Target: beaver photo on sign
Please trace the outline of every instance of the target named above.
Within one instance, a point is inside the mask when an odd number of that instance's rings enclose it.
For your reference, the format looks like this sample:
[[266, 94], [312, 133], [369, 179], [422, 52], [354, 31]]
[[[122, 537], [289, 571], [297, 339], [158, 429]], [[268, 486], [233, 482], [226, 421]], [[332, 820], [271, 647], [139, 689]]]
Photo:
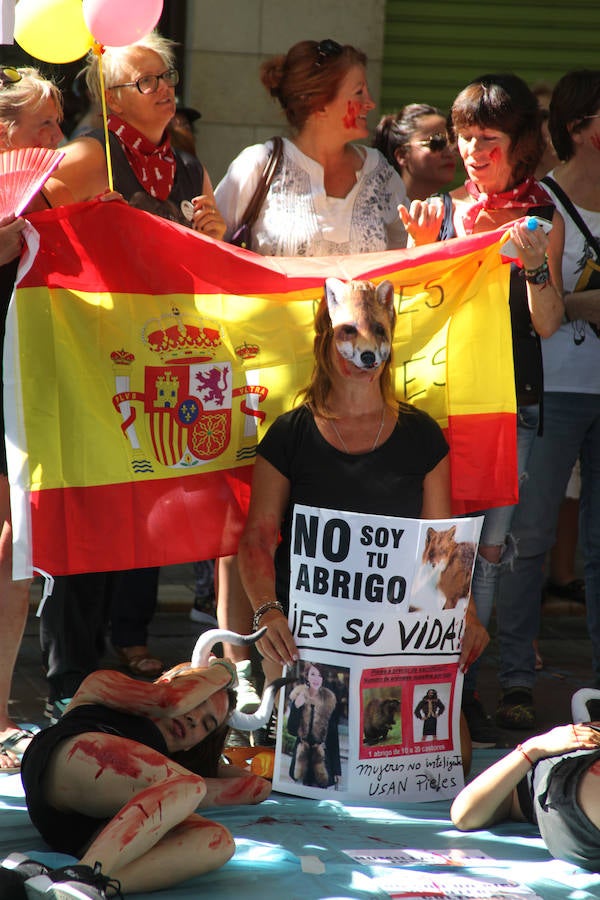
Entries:
[[364, 741], [365, 745], [372, 745], [385, 740], [394, 724], [396, 718], [400, 711], [401, 701], [393, 696], [384, 699], [374, 698], [368, 701], [365, 708], [363, 725]]

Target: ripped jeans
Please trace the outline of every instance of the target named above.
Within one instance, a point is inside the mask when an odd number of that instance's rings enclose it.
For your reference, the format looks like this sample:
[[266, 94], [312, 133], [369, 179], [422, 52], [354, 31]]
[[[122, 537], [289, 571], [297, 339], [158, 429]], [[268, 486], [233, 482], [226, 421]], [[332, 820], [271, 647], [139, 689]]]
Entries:
[[[472, 594], [479, 619], [484, 626], [488, 627], [494, 603], [498, 583], [502, 569], [511, 565], [517, 553], [515, 542], [510, 532], [516, 505], [491, 508], [478, 514], [485, 516], [480, 538], [480, 545], [503, 548], [499, 562], [494, 564], [478, 553], [476, 559], [472, 582]], [[532, 446], [538, 430], [539, 420], [539, 405], [518, 406], [517, 415], [517, 458], [519, 489], [525, 476]], [[476, 689], [478, 661], [471, 665], [464, 678], [464, 691], [472, 691]]]

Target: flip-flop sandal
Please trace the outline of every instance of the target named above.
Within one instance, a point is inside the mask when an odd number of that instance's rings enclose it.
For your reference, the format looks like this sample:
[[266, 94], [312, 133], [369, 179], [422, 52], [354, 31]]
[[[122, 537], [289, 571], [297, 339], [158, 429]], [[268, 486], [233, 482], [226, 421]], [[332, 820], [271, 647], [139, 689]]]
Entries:
[[[8, 760], [11, 764], [7, 766], [2, 766], [0, 761], [0, 774], [14, 774], [20, 772], [20, 761], [31, 740], [34, 736], [33, 732], [23, 729], [19, 729], [0, 741], [0, 756], [4, 762]], [[16, 763], [12, 762], [14, 758], [18, 761]], [[26, 742], [23, 746], [24, 740]]]
[[114, 647], [115, 650], [121, 662], [124, 664], [131, 674], [147, 678], [157, 678], [164, 670], [164, 663], [159, 659], [151, 655], [146, 647], [140, 647], [122, 648]]
[[[20, 760], [28, 746], [34, 736], [33, 732], [23, 729], [19, 729], [0, 741], [0, 751], [4, 756], [11, 755], [19, 760], [20, 767]], [[0, 771], [7, 772], [6, 768], [2, 768]], [[18, 767], [15, 771], [19, 771]]]

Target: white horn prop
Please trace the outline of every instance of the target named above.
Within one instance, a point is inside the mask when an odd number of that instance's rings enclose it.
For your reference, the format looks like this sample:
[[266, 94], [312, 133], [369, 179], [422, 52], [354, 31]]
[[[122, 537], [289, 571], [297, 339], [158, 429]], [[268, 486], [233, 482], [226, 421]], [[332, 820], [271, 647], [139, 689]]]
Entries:
[[191, 659], [191, 668], [202, 668], [208, 665], [210, 653], [215, 644], [223, 641], [232, 644], [246, 646], [254, 644], [265, 634], [267, 630], [265, 626], [252, 634], [248, 635], [242, 635], [228, 630], [220, 629], [212, 629], [205, 632], [198, 638], [193, 651]]
[[266, 725], [269, 720], [274, 704], [277, 692], [290, 681], [296, 679], [290, 679], [282, 677], [265, 687], [259, 708], [253, 713], [245, 713], [235, 710], [231, 713], [228, 723], [230, 727], [238, 730], [251, 732]]

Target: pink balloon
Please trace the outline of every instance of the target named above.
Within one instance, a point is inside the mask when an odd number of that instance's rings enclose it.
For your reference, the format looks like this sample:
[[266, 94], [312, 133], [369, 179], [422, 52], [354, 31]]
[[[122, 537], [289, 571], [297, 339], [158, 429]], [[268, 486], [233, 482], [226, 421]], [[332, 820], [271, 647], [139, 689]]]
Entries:
[[151, 32], [159, 20], [163, 7], [163, 0], [83, 0], [83, 16], [88, 29], [99, 43], [108, 46], [124, 46], [133, 43]]

